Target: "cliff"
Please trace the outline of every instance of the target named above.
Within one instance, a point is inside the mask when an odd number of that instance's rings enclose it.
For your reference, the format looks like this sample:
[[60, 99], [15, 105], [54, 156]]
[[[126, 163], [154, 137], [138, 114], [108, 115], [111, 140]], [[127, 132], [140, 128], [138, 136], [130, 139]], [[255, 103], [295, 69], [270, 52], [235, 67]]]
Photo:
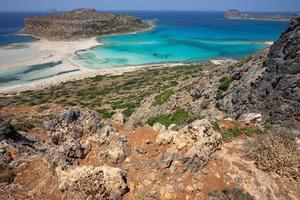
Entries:
[[241, 116], [243, 113], [252, 112], [258, 112], [263, 114], [264, 118], [271, 122], [277, 122], [299, 127], [300, 115], [300, 75], [300, 47], [299, 43], [300, 39], [300, 16], [292, 18], [287, 29], [281, 36], [279, 40], [272, 45], [266, 59], [259, 59], [262, 61], [259, 65], [256, 59], [246, 64], [241, 68], [235, 70], [234, 74], [239, 74], [240, 78], [224, 99], [219, 102], [221, 109], [237, 117]]
[[108, 34], [119, 33], [125, 33], [139, 31], [144, 30], [150, 28], [150, 24], [143, 22], [139, 19], [135, 17], [123, 15], [115, 14], [104, 13], [100, 13], [95, 10], [91, 9], [78, 9], [70, 12], [51, 15], [49, 16], [37, 16], [25, 19], [24, 22], [25, 26], [21, 33], [24, 34], [28, 34], [39, 38], [43, 38], [51, 40], [74, 40], [78, 39], [104, 35]]
[[243, 13], [236, 9], [231, 9], [227, 11], [224, 16], [229, 19], [252, 19], [269, 20], [289, 20], [290, 18], [291, 17], [286, 15], [272, 14], [261, 14], [247, 13]]

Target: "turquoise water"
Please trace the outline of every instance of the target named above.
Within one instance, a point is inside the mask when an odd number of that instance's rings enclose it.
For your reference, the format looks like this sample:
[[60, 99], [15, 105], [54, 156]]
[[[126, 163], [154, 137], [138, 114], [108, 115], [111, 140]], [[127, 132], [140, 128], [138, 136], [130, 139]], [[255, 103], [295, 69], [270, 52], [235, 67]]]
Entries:
[[228, 20], [223, 17], [224, 13], [218, 12], [125, 12], [125, 14], [138, 16], [145, 20], [154, 20], [156, 25], [155, 29], [142, 33], [130, 35], [123, 35], [104, 37], [99, 39], [104, 45], [85, 51], [78, 52], [76, 57], [77, 61], [89, 68], [107, 68], [165, 62], [191, 62], [206, 61], [210, 59], [240, 58], [251, 54], [266, 47], [265, 41], [274, 41], [278, 38], [287, 25], [287, 22], [281, 21], [236, 20]]

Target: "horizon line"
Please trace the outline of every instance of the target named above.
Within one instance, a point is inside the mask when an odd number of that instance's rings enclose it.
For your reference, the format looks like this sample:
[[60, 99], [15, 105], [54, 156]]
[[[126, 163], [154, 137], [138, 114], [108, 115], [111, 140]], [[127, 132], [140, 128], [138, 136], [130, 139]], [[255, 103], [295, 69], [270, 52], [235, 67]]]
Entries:
[[[140, 9], [142, 10], [134, 9], [119, 9], [121, 10], [115, 9], [105, 9], [101, 10], [93, 8], [87, 8], [90, 9], [94, 9], [101, 12], [102, 11], [106, 12], [107, 11], [130, 11], [128, 12], [135, 11], [146, 12], [150, 11], [167, 12], [165, 11], [171, 12], [169, 11], [186, 12], [225, 12], [232, 9], [220, 10], [179, 10], [175, 9], [171, 10], [156, 10], [152, 9], [146, 10]], [[80, 9], [81, 8], [77, 8], [66, 10], [58, 10], [54, 8], [52, 8], [48, 10], [47, 9], [43, 10], [0, 10], [0, 12], [48, 12], [51, 10], [55, 10], [58, 12], [66, 12], [71, 11], [76, 9]], [[236, 9], [242, 12], [249, 12], [268, 13], [300, 13], [300, 10], [298, 11], [260, 11], [246, 10]], [[234, 7], [233, 9], [235, 9]]]

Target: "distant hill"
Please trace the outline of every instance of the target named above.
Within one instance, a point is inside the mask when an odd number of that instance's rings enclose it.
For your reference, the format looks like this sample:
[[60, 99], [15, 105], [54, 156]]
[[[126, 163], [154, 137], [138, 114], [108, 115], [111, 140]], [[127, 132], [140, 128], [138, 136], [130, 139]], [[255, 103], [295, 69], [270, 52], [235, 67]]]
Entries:
[[243, 13], [240, 11], [236, 9], [229, 9], [225, 14], [225, 18], [230, 19], [249, 19], [266, 20], [289, 20], [291, 16], [279, 14], [261, 13]]
[[149, 23], [143, 22], [139, 19], [135, 17], [123, 15], [107, 13], [100, 13], [93, 9], [79, 9], [69, 12], [61, 13], [57, 13], [53, 15], [47, 16], [39, 16], [27, 18], [24, 21], [25, 27], [21, 33], [30, 35], [35, 37], [48, 39], [51, 40], [72, 40], [92, 37], [115, 33], [123, 33], [134, 32], [144, 30], [150, 28], [151, 26]]

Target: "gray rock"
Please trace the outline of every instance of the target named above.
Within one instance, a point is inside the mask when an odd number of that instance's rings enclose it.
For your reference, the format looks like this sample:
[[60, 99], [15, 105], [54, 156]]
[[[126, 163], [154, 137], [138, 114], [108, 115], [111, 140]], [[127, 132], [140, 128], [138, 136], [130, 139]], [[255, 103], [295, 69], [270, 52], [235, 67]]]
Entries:
[[100, 134], [95, 137], [96, 143], [97, 141], [100, 146], [100, 154], [99, 156], [102, 161], [107, 162], [111, 162], [115, 164], [121, 164], [131, 153], [131, 149], [126, 137], [122, 134], [118, 132], [113, 128], [109, 126], [105, 126], [100, 132]]
[[[177, 132], [172, 131], [172, 136], [170, 140], [170, 147], [164, 152], [159, 155], [158, 160], [160, 164], [160, 168], [169, 168], [175, 171], [179, 168], [182, 173], [189, 171], [194, 173], [206, 166], [209, 161], [213, 158], [215, 154], [219, 149], [222, 142], [222, 138], [220, 133], [214, 131], [210, 123], [206, 120], [197, 120], [183, 128]], [[160, 141], [160, 138], [165, 138], [166, 132], [168, 133], [171, 131], [164, 131], [157, 136], [157, 140]], [[158, 143], [158, 145], [162, 145], [164, 143]], [[183, 148], [185, 150], [183, 154], [182, 152]]]
[[242, 67], [242, 76], [240, 80], [234, 84], [228, 92], [228, 95], [218, 103], [220, 109], [225, 111], [233, 117], [237, 118], [246, 113], [261, 113], [264, 121], [279, 123], [294, 128], [300, 128], [299, 118], [300, 110], [300, 78], [299, 74], [300, 70], [300, 16], [292, 18], [286, 31], [282, 33], [280, 39], [273, 44], [270, 49], [267, 58], [255, 56], [257, 58]]
[[93, 199], [97, 199], [116, 200], [123, 199], [123, 197], [129, 190], [127, 183], [127, 174], [119, 168], [115, 168], [107, 166], [104, 166], [95, 168], [89, 167], [79, 167], [71, 171], [62, 174], [60, 188], [63, 193], [63, 199], [75, 199], [80, 200]]
[[76, 140], [82, 137], [83, 133], [96, 133], [101, 127], [100, 118], [98, 113], [94, 111], [76, 108], [75, 108], [63, 113], [46, 123], [45, 122], [45, 127], [47, 131], [50, 136], [53, 143], [56, 144], [60, 144], [67, 140]]

